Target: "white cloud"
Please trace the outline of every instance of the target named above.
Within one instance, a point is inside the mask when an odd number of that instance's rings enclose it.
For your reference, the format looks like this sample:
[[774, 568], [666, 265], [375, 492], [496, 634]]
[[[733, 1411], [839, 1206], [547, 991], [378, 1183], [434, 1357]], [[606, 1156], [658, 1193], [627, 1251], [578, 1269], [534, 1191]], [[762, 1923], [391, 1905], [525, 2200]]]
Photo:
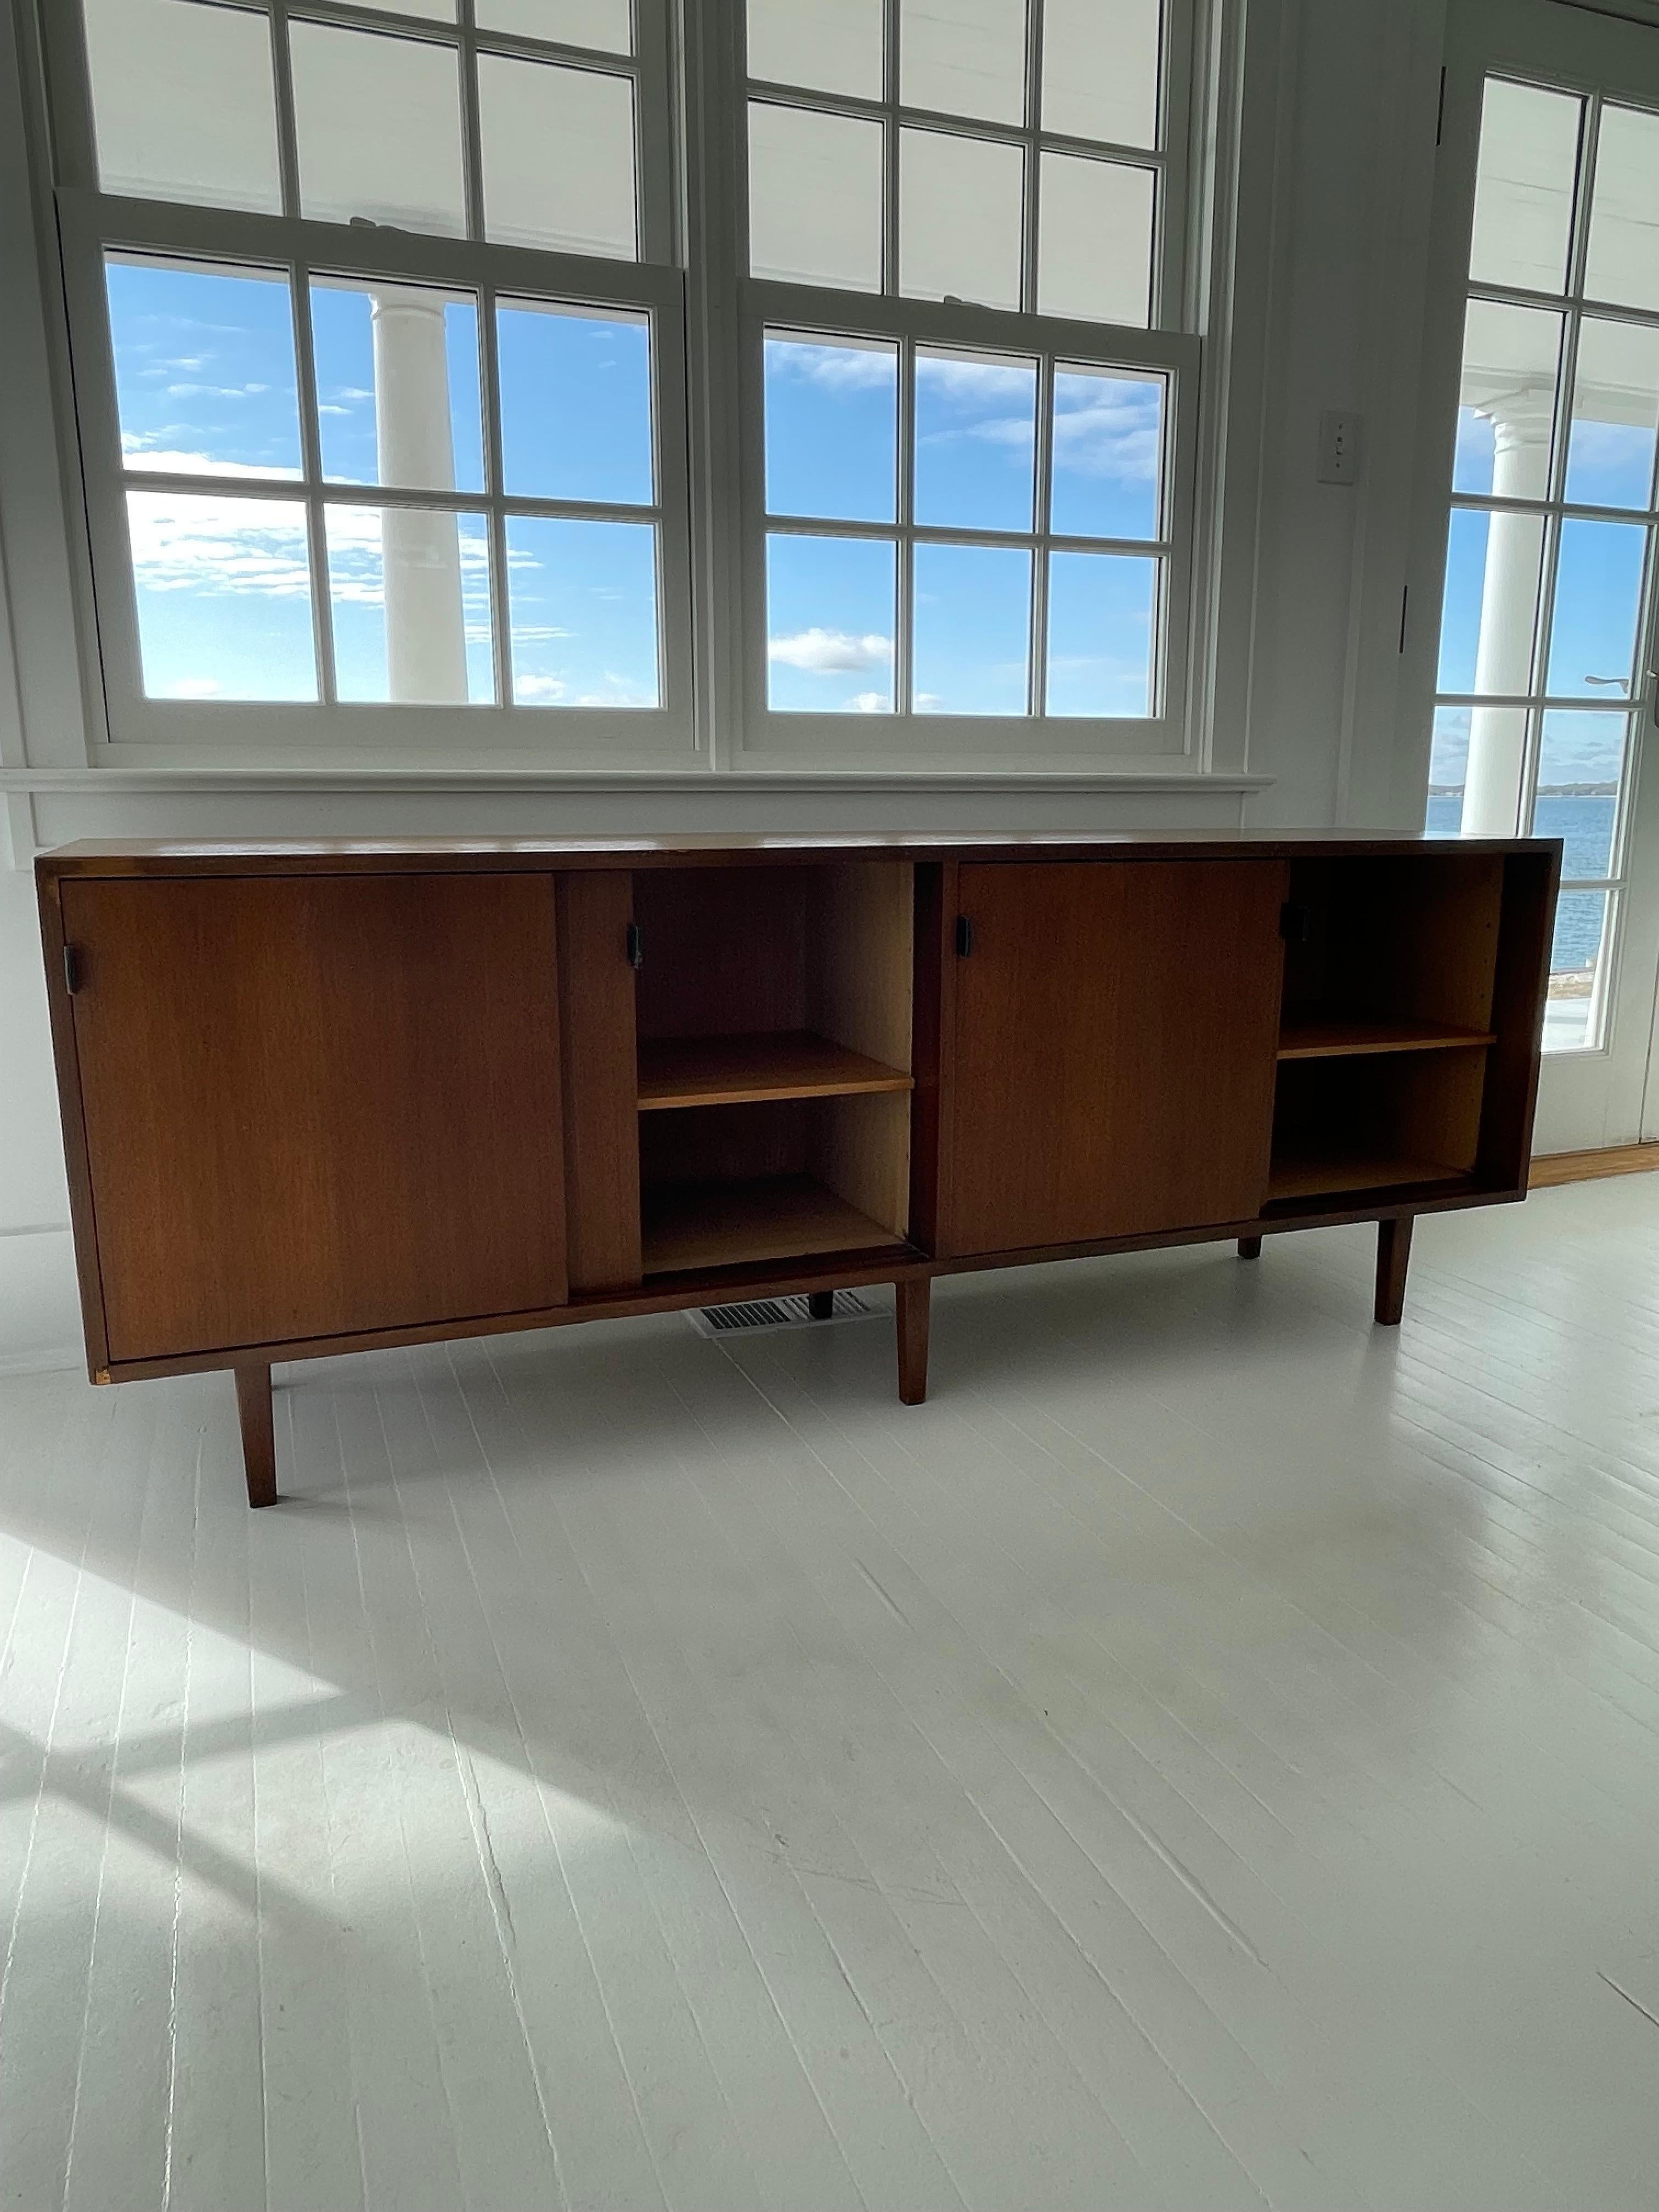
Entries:
[[1073, 376], [1058, 388], [1054, 434], [1056, 465], [1080, 472], [1123, 481], [1155, 481], [1160, 465], [1160, 390], [1157, 385], [1125, 378]]
[[848, 704], [853, 710], [867, 714], [891, 712], [891, 702], [890, 694], [872, 690], [866, 690], [854, 695]]
[[164, 395], [169, 398], [204, 397], [223, 399], [239, 399], [267, 394], [270, 388], [267, 384], [256, 382], [238, 386], [210, 385], [192, 382], [179, 382], [167, 385]]
[[135, 574], [141, 586], [157, 592], [192, 591], [287, 598], [306, 596], [310, 589], [304, 517], [297, 503], [238, 499], [231, 496], [135, 492], [128, 495], [128, 519]]
[[958, 404], [982, 405], [991, 403], [1034, 404], [1035, 377], [1032, 368], [1015, 363], [959, 356], [919, 353], [916, 362], [918, 393], [932, 389]]
[[160, 696], [180, 699], [207, 699], [222, 696], [223, 687], [218, 678], [209, 677], [184, 677], [173, 681]]
[[890, 662], [893, 650], [891, 639], [874, 632], [860, 636], [814, 626], [795, 635], [769, 640], [768, 659], [816, 675], [837, 674], [862, 671]]
[[513, 686], [515, 702], [523, 705], [560, 706], [608, 708], [653, 707], [656, 702], [654, 694], [642, 690], [636, 682], [613, 671], [604, 672], [601, 689], [574, 693], [568, 678], [550, 674], [515, 675]]
[[123, 434], [124, 459], [130, 469], [188, 476], [210, 475], [265, 481], [297, 481], [301, 474], [299, 468], [221, 459], [197, 451], [146, 444], [141, 434]]
[[767, 353], [768, 376], [781, 376], [837, 392], [892, 389], [896, 382], [896, 357], [889, 348], [769, 340]]

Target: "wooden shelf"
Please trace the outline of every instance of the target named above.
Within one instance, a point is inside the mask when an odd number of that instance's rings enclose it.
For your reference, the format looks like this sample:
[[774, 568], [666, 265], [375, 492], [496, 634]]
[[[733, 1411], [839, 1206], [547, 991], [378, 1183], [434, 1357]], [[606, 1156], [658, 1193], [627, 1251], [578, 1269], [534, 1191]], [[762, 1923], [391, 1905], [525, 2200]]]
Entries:
[[1285, 1060], [1486, 1047], [1495, 1042], [1495, 1033], [1424, 1021], [1401, 1022], [1369, 1019], [1291, 1020], [1285, 1021], [1281, 1030], [1277, 1058]]
[[902, 1249], [905, 1241], [806, 1175], [792, 1175], [748, 1181], [699, 1182], [647, 1188], [642, 1205], [643, 1272], [647, 1275], [711, 1269], [763, 1261], [884, 1248]]
[[1274, 1158], [1269, 1169], [1267, 1203], [1425, 1184], [1466, 1182], [1471, 1171], [1450, 1167], [1441, 1163], [1375, 1151], [1368, 1152], [1288, 1154]]
[[681, 1039], [641, 1039], [638, 1048], [638, 1103], [641, 1111], [847, 1095], [909, 1091], [914, 1086], [910, 1074], [805, 1030]]

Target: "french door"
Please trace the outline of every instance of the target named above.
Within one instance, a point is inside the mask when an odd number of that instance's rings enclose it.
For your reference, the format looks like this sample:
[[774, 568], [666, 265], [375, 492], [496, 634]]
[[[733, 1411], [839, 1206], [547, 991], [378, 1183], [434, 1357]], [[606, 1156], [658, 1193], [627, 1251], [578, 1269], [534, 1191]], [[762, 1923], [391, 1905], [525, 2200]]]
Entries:
[[1557, 835], [1564, 839], [1563, 886], [1553, 952], [1536, 1146], [1541, 1152], [1626, 1143], [1659, 1130], [1659, 1080], [1650, 1081], [1659, 955], [1659, 688], [1655, 677], [1659, 525], [1659, 30], [1553, 0], [1455, 0], [1449, 13], [1423, 393], [1425, 437], [1412, 605], [1440, 605], [1440, 623], [1412, 626], [1416, 696], [1434, 700], [1427, 829], [1443, 835]]

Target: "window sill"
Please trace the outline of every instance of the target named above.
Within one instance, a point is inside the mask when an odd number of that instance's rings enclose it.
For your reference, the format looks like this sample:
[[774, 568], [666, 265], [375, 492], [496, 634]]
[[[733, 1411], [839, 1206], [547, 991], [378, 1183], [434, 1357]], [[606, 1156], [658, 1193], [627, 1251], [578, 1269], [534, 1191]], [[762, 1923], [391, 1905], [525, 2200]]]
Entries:
[[767, 793], [911, 791], [939, 793], [1008, 792], [1164, 793], [1255, 793], [1272, 787], [1274, 777], [1245, 773], [1097, 769], [978, 770], [907, 769], [890, 770], [670, 769], [646, 765], [634, 769], [346, 767], [319, 764], [254, 768], [82, 768], [40, 765], [0, 769], [0, 793], [120, 796], [385, 793], [710, 793], [738, 790]]

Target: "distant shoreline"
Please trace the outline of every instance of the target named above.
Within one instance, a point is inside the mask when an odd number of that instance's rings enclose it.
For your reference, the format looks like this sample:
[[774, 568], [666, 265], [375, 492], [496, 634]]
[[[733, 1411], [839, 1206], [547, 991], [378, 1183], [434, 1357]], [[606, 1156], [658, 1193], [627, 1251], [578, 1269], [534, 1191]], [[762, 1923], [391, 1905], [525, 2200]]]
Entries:
[[[1535, 795], [1539, 797], [1617, 797], [1619, 787], [1617, 782], [1599, 783], [1571, 783], [1537, 787]], [[1463, 797], [1465, 787], [1430, 784], [1427, 790], [1430, 797]]]

